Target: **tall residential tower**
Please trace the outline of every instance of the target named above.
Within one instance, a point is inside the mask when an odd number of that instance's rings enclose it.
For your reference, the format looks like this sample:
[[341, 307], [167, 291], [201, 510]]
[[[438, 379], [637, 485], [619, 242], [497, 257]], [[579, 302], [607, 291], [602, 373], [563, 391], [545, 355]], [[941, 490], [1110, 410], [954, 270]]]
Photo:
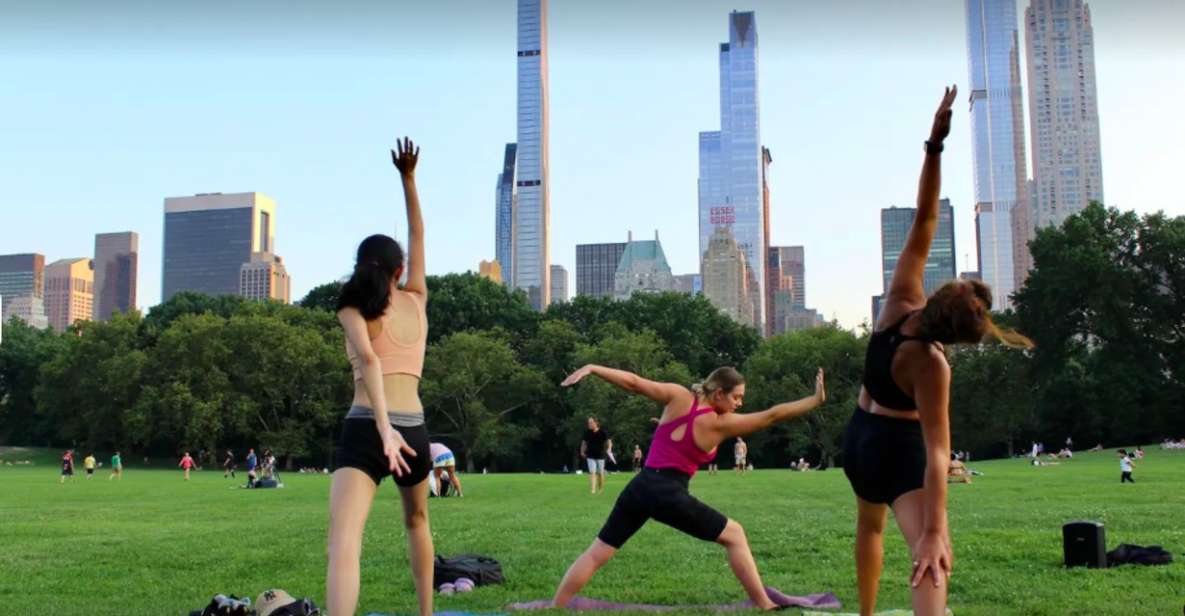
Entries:
[[[765, 166], [768, 161], [760, 140], [758, 88], [758, 40], [754, 12], [734, 12], [729, 15], [729, 42], [719, 45], [720, 131], [701, 132], [699, 136], [699, 192], [698, 203], [701, 265], [705, 295], [740, 322], [765, 332], [767, 237], [765, 192], [763, 182]], [[744, 254], [741, 280], [719, 275], [724, 271], [721, 259], [732, 244]], [[705, 262], [710, 252], [717, 261], [710, 276]], [[744, 292], [744, 297], [730, 297], [733, 292]], [[727, 287], [714, 288], [719, 283]]]
[[513, 212], [513, 249], [511, 277], [514, 286], [525, 290], [533, 307], [543, 311], [549, 304], [550, 287], [549, 234], [550, 217], [549, 204], [548, 152], [548, 94], [547, 27], [548, 0], [518, 0], [517, 89], [517, 159], [514, 171], [516, 196]]
[[1103, 200], [1103, 184], [1093, 31], [1089, 6], [1081, 0], [1033, 0], [1025, 13], [1034, 192], [1029, 234], [1036, 228], [1060, 224], [1069, 216], [1084, 209], [1090, 202]]
[[1000, 310], [1008, 308], [1022, 262], [1018, 268], [1014, 255], [1024, 249], [1028, 216], [1025, 189], [1026, 173], [1022, 90], [1019, 65], [1019, 38], [1015, 0], [966, 0], [970, 101], [978, 263], [983, 278], [993, 289]]

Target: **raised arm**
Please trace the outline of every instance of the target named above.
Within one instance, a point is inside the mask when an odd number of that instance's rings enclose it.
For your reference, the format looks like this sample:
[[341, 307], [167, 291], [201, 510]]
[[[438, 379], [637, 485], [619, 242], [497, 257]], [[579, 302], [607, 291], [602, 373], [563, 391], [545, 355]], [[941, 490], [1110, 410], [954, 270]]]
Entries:
[[947, 476], [950, 458], [949, 402], [950, 367], [939, 351], [934, 350], [929, 357], [928, 378], [918, 380], [915, 384], [915, 395], [918, 405], [927, 461], [923, 487], [924, 526], [922, 538], [912, 547], [914, 559], [913, 584], [925, 583], [928, 571], [935, 586], [941, 585], [949, 577], [953, 562], [947, 523]]
[[690, 392], [682, 386], [671, 383], [660, 383], [643, 378], [631, 372], [609, 368], [593, 364], [589, 364], [575, 371], [564, 380], [560, 385], [567, 387], [574, 385], [589, 375], [594, 375], [624, 390], [642, 395], [665, 405], [670, 403], [675, 397], [683, 395], [691, 396]]
[[[731, 413], [720, 416], [716, 429], [719, 440], [743, 436], [765, 429], [777, 423], [804, 415], [823, 403], [826, 398], [824, 376], [823, 371], [820, 367], [816, 376], [815, 391], [812, 395], [796, 401], [779, 404], [763, 411], [752, 413]], [[747, 453], [747, 444], [744, 449]]]
[[423, 219], [415, 179], [415, 168], [418, 162], [419, 148], [406, 136], [402, 141], [397, 142], [397, 149], [391, 152], [394, 165], [399, 170], [405, 197], [408, 228], [408, 243], [407, 276], [404, 290], [423, 295], [427, 294]]
[[957, 86], [946, 89], [943, 99], [935, 115], [929, 139], [926, 143], [926, 152], [919, 183], [917, 201], [917, 213], [903, 249], [899, 257], [888, 292], [888, 299], [921, 305], [925, 300], [923, 282], [924, 270], [938, 221], [938, 204], [941, 186], [941, 155], [944, 139], [949, 135], [952, 115], [951, 107], [957, 95]]

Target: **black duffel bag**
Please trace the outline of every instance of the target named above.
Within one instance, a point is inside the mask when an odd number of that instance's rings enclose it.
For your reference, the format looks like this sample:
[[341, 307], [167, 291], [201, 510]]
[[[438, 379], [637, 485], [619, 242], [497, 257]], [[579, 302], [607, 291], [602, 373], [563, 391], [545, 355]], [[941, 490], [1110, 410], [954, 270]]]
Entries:
[[434, 586], [438, 587], [445, 583], [454, 583], [461, 578], [467, 578], [473, 581], [477, 586], [502, 583], [504, 579], [500, 563], [492, 558], [471, 554], [464, 554], [450, 558], [437, 555], [434, 562]]

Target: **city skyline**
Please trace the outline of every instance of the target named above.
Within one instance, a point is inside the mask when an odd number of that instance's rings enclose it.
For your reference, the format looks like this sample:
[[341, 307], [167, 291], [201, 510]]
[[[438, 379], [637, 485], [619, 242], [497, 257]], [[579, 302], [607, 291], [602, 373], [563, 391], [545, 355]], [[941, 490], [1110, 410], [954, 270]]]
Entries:
[[[0, 238], [0, 254], [38, 252], [52, 260], [88, 253], [94, 233], [118, 227], [141, 233], [139, 305], [158, 303], [162, 240], [158, 204], [167, 195], [259, 189], [285, 205], [285, 265], [299, 273], [292, 298], [347, 273], [356, 243], [368, 233], [403, 231], [398, 185], [384, 151], [398, 134], [409, 133], [424, 145], [419, 178], [428, 230], [428, 272], [464, 271], [494, 254], [489, 182], [513, 127], [515, 67], [507, 59], [515, 27], [514, 4], [503, 2], [458, 26], [471, 37], [436, 59], [430, 39], [418, 38], [406, 48], [364, 35], [348, 65], [280, 46], [239, 49], [243, 67], [233, 69], [208, 45], [183, 50], [162, 39], [127, 37], [95, 57], [80, 59], [70, 52], [102, 40], [99, 34], [70, 39], [60, 59], [44, 52], [45, 41], [25, 34], [5, 38], [1, 60], [24, 96], [5, 99], [3, 127], [13, 146], [0, 155], [0, 180], [10, 186]], [[628, 228], [659, 228], [674, 272], [697, 270], [696, 220], [684, 214], [695, 200], [695, 131], [712, 126], [719, 98], [713, 82], [721, 19], [733, 8], [754, 10], [762, 24], [762, 73], [768, 75], [761, 90], [762, 139], [776, 147], [771, 244], [804, 244], [813, 257], [807, 276], [813, 306], [851, 328], [867, 317], [867, 297], [879, 288], [877, 213], [884, 203], [912, 203], [922, 141], [942, 84], [967, 79], [964, 7], [907, 2], [909, 20], [876, 8], [825, 38], [813, 32], [837, 14], [824, 7], [785, 7], [761, 1], [735, 5], [720, 3], [688, 6], [674, 22], [623, 20], [623, 32], [606, 41], [589, 27], [590, 11], [570, 5], [553, 5], [551, 27], [553, 262], [573, 263], [574, 245], [619, 239]], [[1179, 4], [1130, 2], [1125, 8], [1091, 2], [1108, 206], [1185, 214], [1170, 182], [1183, 156], [1164, 145], [1185, 139], [1180, 120], [1167, 114], [1152, 148], [1144, 142], [1138, 118], [1160, 117], [1164, 102], [1185, 94], [1177, 82], [1149, 97], [1142, 85], [1185, 67], [1185, 50], [1156, 27], [1182, 15]], [[944, 194], [959, 204], [973, 203], [967, 114], [959, 113], [944, 158]], [[957, 209], [956, 238], [963, 248], [975, 243], [970, 206]], [[631, 12], [609, 2], [590, 19], [593, 24], [614, 23]], [[437, 8], [408, 8], [409, 21], [439, 19]], [[73, 113], [54, 100], [88, 100], [86, 114]], [[639, 10], [650, 18], [676, 5], [660, 2]], [[162, 52], [152, 57], [129, 53], [136, 43]], [[100, 85], [99, 74], [123, 84], [118, 93]], [[61, 159], [63, 150], [89, 162], [82, 167]], [[67, 215], [66, 229], [38, 211]], [[933, 37], [905, 37], [922, 23]], [[484, 109], [471, 107], [474, 91], [490, 102]], [[72, 32], [69, 21], [42, 37]], [[413, 96], [386, 95], [391, 88], [409, 88]], [[978, 269], [963, 256], [959, 256], [959, 271]], [[884, 46], [887, 51], [872, 58], [861, 52]], [[659, 24], [653, 38], [635, 35]], [[395, 77], [372, 84], [374, 73]], [[869, 107], [867, 92], [883, 94]], [[398, 54], [420, 49], [404, 62]], [[20, 18], [1, 28], [19, 28]]]

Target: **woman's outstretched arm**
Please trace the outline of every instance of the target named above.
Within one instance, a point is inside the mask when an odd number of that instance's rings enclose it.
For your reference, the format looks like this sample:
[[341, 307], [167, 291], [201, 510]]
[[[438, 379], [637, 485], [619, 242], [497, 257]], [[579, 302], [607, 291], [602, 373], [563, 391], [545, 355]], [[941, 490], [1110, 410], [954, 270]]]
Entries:
[[935, 115], [929, 140], [926, 143], [926, 152], [918, 187], [917, 212], [903, 250], [899, 257], [890, 286], [886, 300], [904, 301], [913, 304], [919, 304], [925, 301], [923, 282], [924, 271], [932, 240], [936, 232], [938, 217], [938, 204], [941, 187], [941, 154], [944, 139], [949, 135], [952, 115], [951, 107], [957, 95], [957, 87], [953, 86], [946, 89], [943, 99]]
[[406, 136], [402, 141], [397, 142], [397, 149], [391, 152], [394, 165], [400, 172], [405, 198], [408, 228], [408, 241], [407, 278], [404, 287], [406, 291], [423, 295], [427, 294], [424, 237], [424, 226], [415, 179], [415, 168], [418, 162], [419, 148]]
[[594, 375], [624, 390], [642, 395], [664, 405], [669, 404], [671, 400], [680, 395], [691, 396], [690, 391], [683, 387], [672, 383], [662, 383], [649, 380], [627, 371], [614, 369], [592, 364], [589, 364], [575, 371], [564, 380], [560, 385], [567, 387], [574, 385], [589, 375]]
[[826, 399], [824, 373], [820, 367], [817, 374], [814, 394], [796, 401], [781, 403], [763, 411], [751, 413], [729, 413], [720, 417], [717, 431], [721, 440], [750, 434], [770, 427], [777, 423], [804, 415], [823, 403]]

